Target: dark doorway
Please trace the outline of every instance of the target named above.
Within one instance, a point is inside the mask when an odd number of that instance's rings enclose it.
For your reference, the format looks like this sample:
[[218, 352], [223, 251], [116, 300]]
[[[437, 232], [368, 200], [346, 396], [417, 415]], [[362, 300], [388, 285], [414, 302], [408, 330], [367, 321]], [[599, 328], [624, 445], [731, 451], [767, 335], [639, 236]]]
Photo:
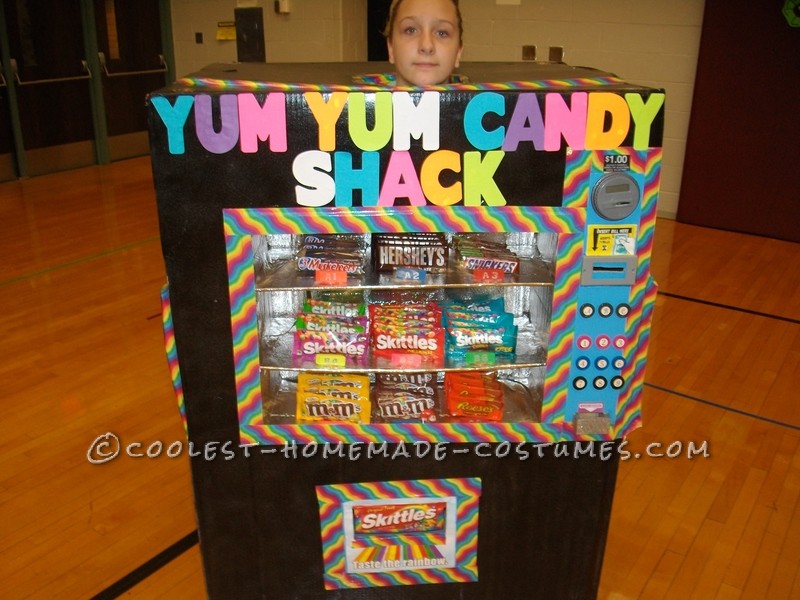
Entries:
[[385, 39], [383, 32], [388, 19], [389, 11], [391, 0], [368, 0], [368, 20], [367, 27], [368, 61], [388, 61], [388, 53]]
[[731, 0], [727, 2], [706, 2], [677, 219], [685, 223], [753, 234], [800, 242], [800, 180], [797, 175], [797, 142], [800, 137], [797, 78], [800, 71], [800, 29], [790, 26], [781, 10], [783, 1], [755, 2], [747, 0]]
[[19, 121], [25, 153], [24, 160], [29, 174], [35, 175], [51, 171], [88, 165], [95, 162], [94, 132], [91, 91], [91, 81], [84, 44], [84, 31], [80, 3], [74, 2], [20, 0], [3, 3], [8, 36], [9, 58], [14, 74], [14, 84], [19, 112]]
[[8, 90], [7, 83], [0, 72], [0, 182], [12, 180], [16, 177], [16, 168], [13, 138], [13, 132], [11, 124], [10, 111], [10, 107], [8, 99]]
[[109, 158], [115, 160], [146, 154], [148, 150], [145, 98], [148, 93], [165, 85], [166, 66], [162, 46], [159, 0], [94, 0], [94, 14], [102, 82], [103, 101], [105, 108]]
[[171, 32], [169, 28], [169, 0], [0, 0], [0, 34], [3, 40], [4, 76], [0, 84], [0, 180], [8, 178], [9, 164], [14, 168], [13, 176], [32, 176], [147, 154], [149, 149], [146, 127], [145, 97], [148, 93], [165, 85], [170, 77], [167, 63], [171, 61]]

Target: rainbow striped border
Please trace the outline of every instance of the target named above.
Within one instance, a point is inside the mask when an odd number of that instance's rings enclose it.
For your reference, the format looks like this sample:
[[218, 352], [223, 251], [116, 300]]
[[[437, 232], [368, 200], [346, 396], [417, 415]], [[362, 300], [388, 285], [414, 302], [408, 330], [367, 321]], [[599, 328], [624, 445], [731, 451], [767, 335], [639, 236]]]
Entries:
[[185, 430], [188, 434], [186, 415], [185, 399], [183, 390], [177, 351], [172, 315], [171, 304], [168, 284], [164, 284], [161, 291], [162, 325], [166, 355], [169, 369], [174, 391], [176, 395], [179, 413]]
[[[439, 584], [457, 582], [473, 582], [478, 580], [478, 565], [477, 561], [479, 506], [481, 490], [481, 478], [457, 478], [453, 479], [441, 479], [342, 484], [316, 486], [317, 497], [319, 502], [325, 590], [352, 588], [426, 584]], [[406, 570], [377, 573], [348, 573], [346, 569], [344, 518], [344, 502], [367, 500], [395, 500], [417, 498], [456, 498], [456, 530], [455, 534], [456, 566], [448, 568], [410, 568]]]
[[[580, 279], [580, 261], [586, 211], [579, 208], [560, 208], [524, 206], [504, 207], [429, 206], [424, 208], [405, 207], [224, 209], [222, 218], [226, 240], [235, 376], [241, 442], [247, 444], [281, 445], [291, 440], [299, 444], [319, 442], [494, 442], [553, 442], [563, 440], [563, 408], [565, 404], [572, 322], [575, 313], [574, 298]], [[541, 423], [417, 423], [357, 425], [341, 423], [330, 424], [266, 425], [263, 421], [256, 307], [256, 291], [251, 235], [279, 234], [401, 232], [405, 231], [480, 232], [551, 232], [560, 234], [557, 254], [549, 353]], [[556, 383], [548, 383], [554, 373]]]
[[330, 84], [293, 83], [211, 78], [194, 78], [186, 77], [178, 80], [176, 84], [194, 88], [201, 88], [209, 90], [256, 92], [309, 92], [366, 91], [370, 92], [387, 91], [515, 91], [538, 90], [577, 90], [583, 88], [591, 89], [604, 86], [621, 84], [625, 81], [617, 77], [609, 76], [589, 78], [552, 79], [529, 81], [513, 81], [481, 84], [457, 83], [429, 86], [423, 88], [404, 86], [386, 87], [389, 80], [388, 75], [364, 75], [363, 77], [373, 77], [376, 83]]
[[614, 428], [614, 438], [621, 438], [641, 426], [641, 400], [653, 313], [657, 291], [657, 286], [651, 275], [650, 264], [654, 240], [657, 202], [660, 186], [662, 149], [658, 148], [647, 151], [631, 152], [631, 160], [635, 169], [644, 175], [640, 229], [638, 236], [638, 261], [635, 281], [631, 291], [631, 309], [627, 322], [626, 335], [630, 341], [625, 352], [626, 366], [621, 374], [628, 383], [618, 402], [617, 417]]
[[[637, 243], [637, 272], [631, 290], [630, 305], [631, 309], [626, 321], [625, 335], [629, 341], [623, 354], [626, 364], [621, 374], [627, 383], [617, 400], [616, 417], [612, 431], [606, 435], [578, 436], [571, 423], [564, 423], [564, 431], [570, 439], [602, 440], [623, 438], [642, 425], [641, 412], [641, 400], [653, 312], [657, 293], [657, 286], [650, 273], [650, 268], [663, 154], [662, 147], [638, 151], [625, 148], [630, 154], [632, 171], [643, 175], [644, 185]], [[585, 207], [588, 200], [590, 171], [602, 172], [604, 151], [581, 151], [568, 156], [565, 183], [565, 205]], [[567, 185], [574, 177], [569, 174], [573, 169], [577, 171], [575, 179], [585, 176], [586, 180], [577, 185]]]

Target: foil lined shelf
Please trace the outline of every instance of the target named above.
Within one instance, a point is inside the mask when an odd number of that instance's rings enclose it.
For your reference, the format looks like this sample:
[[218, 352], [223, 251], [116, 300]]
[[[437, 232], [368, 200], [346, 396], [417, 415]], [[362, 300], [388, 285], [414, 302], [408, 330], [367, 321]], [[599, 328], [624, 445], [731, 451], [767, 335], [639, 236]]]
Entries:
[[406, 288], [423, 289], [478, 287], [537, 286], [553, 286], [554, 276], [552, 264], [536, 258], [519, 258], [519, 273], [511, 275], [506, 274], [502, 280], [487, 282], [475, 281], [472, 272], [451, 265], [443, 273], [426, 273], [424, 281], [399, 279], [392, 273], [383, 272], [377, 273], [369, 269], [362, 275], [349, 275], [345, 284], [320, 286], [316, 281], [314, 273], [297, 271], [295, 260], [282, 261], [267, 269], [256, 269], [256, 288], [257, 292], [272, 291], [282, 291], [317, 288], [323, 287], [330, 290], [352, 290], [382, 288], [402, 289]]

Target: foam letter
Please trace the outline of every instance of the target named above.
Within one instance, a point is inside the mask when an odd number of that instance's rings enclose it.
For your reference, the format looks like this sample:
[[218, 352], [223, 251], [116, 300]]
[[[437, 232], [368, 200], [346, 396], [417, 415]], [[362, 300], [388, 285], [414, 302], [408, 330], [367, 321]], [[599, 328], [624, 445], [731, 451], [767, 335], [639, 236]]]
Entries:
[[372, 130], [368, 130], [367, 117], [367, 95], [363, 93], [350, 93], [348, 101], [348, 127], [351, 139], [360, 150], [373, 151], [386, 147], [391, 137], [392, 131], [392, 94], [388, 92], [378, 92], [371, 95], [374, 112], [374, 126]]
[[270, 150], [274, 152], [285, 152], [287, 148], [287, 138], [285, 94], [274, 92], [268, 94], [265, 98], [263, 106], [259, 104], [258, 100], [254, 94], [250, 93], [238, 94], [240, 129], [240, 145], [243, 153], [256, 153], [258, 149], [258, 140], [265, 141], [269, 140]]
[[[616, 94], [603, 92], [589, 94], [588, 102], [586, 128], [586, 139], [585, 148], [592, 150], [611, 149], [619, 147], [623, 142], [629, 130], [630, 124], [630, 113], [624, 99]], [[605, 127], [607, 113], [610, 117], [610, 124], [607, 130]]]
[[634, 149], [644, 149], [649, 147], [650, 134], [653, 122], [664, 103], [665, 98], [663, 93], [653, 93], [648, 97], [647, 102], [643, 102], [641, 95], [631, 93], [624, 96], [630, 108], [631, 115], [635, 124], [635, 129], [633, 143]]
[[459, 180], [448, 187], [442, 186], [440, 179], [441, 171], [448, 170], [457, 173], [461, 172], [460, 155], [456, 152], [449, 150], [440, 150], [429, 155], [423, 163], [420, 172], [420, 179], [425, 196], [432, 204], [440, 206], [452, 206], [463, 199], [463, 187]]
[[206, 94], [196, 95], [195, 104], [195, 124], [198, 139], [203, 147], [210, 152], [217, 154], [222, 154], [228, 152], [235, 146], [239, 136], [239, 126], [237, 97], [233, 94], [224, 94], [219, 96], [220, 131], [216, 132], [214, 128], [212, 97]]
[[577, 150], [584, 149], [586, 134], [587, 93], [583, 92], [571, 93], [572, 107], [567, 106], [565, 99], [558, 93], [547, 93], [545, 99], [545, 151], [558, 151], [561, 145], [562, 134], [568, 146]]
[[466, 137], [472, 146], [480, 150], [493, 150], [501, 147], [505, 136], [505, 128], [501, 126], [492, 131], [487, 131], [483, 125], [483, 120], [486, 114], [491, 112], [501, 116], [505, 116], [505, 100], [503, 95], [493, 92], [485, 92], [476, 95], [470, 100], [464, 112], [464, 129]]
[[481, 206], [481, 198], [485, 199], [486, 204], [492, 206], [505, 206], [506, 201], [493, 178], [494, 174], [505, 154], [503, 151], [490, 151], [482, 158], [480, 152], [468, 152], [464, 154], [464, 205]]
[[151, 98], [152, 105], [156, 110], [167, 129], [168, 147], [170, 154], [184, 154], [185, 148], [184, 127], [190, 111], [194, 103], [194, 96], [182, 95], [176, 98], [173, 106], [166, 97], [159, 96], [155, 96]]
[[397, 198], [407, 197], [412, 206], [425, 206], [426, 202], [415, 167], [408, 152], [392, 152], [381, 188], [378, 206], [393, 206]]
[[394, 130], [393, 145], [393, 150], [410, 150], [411, 138], [422, 139], [422, 146], [424, 150], [437, 150], [439, 146], [439, 117], [440, 113], [439, 92], [422, 92], [418, 105], [414, 105], [414, 100], [408, 92], [396, 92], [392, 94]]
[[376, 206], [379, 197], [380, 157], [377, 152], [368, 152], [362, 153], [362, 169], [353, 169], [352, 154], [345, 152], [335, 152], [334, 156], [336, 191], [336, 206], [352, 206], [353, 200], [353, 190], [362, 189], [362, 206]]
[[515, 151], [520, 141], [528, 141], [532, 142], [536, 150], [544, 150], [544, 122], [536, 93], [523, 93], [519, 96], [508, 127], [508, 132], [502, 146], [503, 151]]
[[295, 186], [297, 204], [302, 206], [319, 207], [326, 205], [335, 197], [335, 182], [329, 174], [332, 168], [332, 161], [329, 153], [315, 150], [311, 150], [298, 154], [293, 161], [292, 170], [294, 177], [300, 185]]
[[318, 125], [319, 150], [331, 151], [335, 150], [336, 144], [336, 124], [347, 101], [348, 94], [345, 92], [332, 92], [327, 102], [321, 93], [317, 92], [308, 92], [303, 95]]

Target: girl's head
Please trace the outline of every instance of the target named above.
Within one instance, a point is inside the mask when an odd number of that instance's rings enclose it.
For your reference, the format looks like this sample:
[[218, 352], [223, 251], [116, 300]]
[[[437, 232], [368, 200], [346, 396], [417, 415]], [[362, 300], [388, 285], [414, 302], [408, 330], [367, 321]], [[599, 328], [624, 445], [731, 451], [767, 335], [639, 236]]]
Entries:
[[462, 22], [457, 0], [393, 0], [385, 33], [390, 61], [396, 68], [396, 84], [401, 85], [421, 86], [447, 83], [453, 70], [459, 64], [463, 48], [462, 41]]

